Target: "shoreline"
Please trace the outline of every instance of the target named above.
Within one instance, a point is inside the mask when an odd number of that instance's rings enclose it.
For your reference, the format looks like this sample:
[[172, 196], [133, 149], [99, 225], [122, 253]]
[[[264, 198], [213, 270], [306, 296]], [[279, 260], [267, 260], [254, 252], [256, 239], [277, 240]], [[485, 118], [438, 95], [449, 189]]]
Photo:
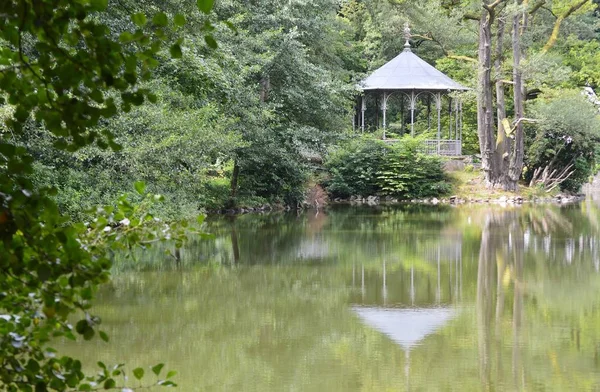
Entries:
[[330, 204], [365, 204], [370, 205], [385, 204], [389, 205], [400, 204], [431, 205], [456, 205], [479, 204], [519, 205], [526, 204], [553, 204], [553, 205], [577, 203], [586, 199], [587, 195], [583, 194], [573, 195], [560, 194], [552, 197], [541, 197], [525, 198], [518, 195], [512, 196], [468, 198], [456, 196], [452, 196], [443, 198], [403, 199], [399, 199], [390, 197], [381, 198], [376, 196], [369, 196], [365, 198], [358, 196], [354, 196], [348, 199], [335, 198]]
[[293, 207], [289, 206], [265, 204], [259, 207], [240, 207], [232, 209], [212, 210], [204, 212], [208, 215], [225, 215], [229, 216], [251, 214], [277, 213], [297, 211], [314, 210], [325, 209], [330, 206], [340, 205], [361, 206], [392, 206], [415, 205], [425, 205], [429, 206], [444, 205], [456, 206], [463, 205], [496, 205], [500, 207], [504, 207], [512, 205], [517, 206], [526, 204], [535, 205], [564, 205], [575, 204], [585, 200], [589, 196], [585, 194], [573, 195], [566, 195], [562, 194], [553, 197], [533, 198], [526, 199], [520, 196], [507, 197], [507, 196], [480, 198], [468, 198], [453, 196], [439, 199], [433, 198], [403, 200], [389, 197], [381, 198], [377, 196], [369, 196], [365, 198], [358, 196], [354, 196], [348, 199], [337, 198], [325, 204], [318, 207], [305, 203], [301, 206]]

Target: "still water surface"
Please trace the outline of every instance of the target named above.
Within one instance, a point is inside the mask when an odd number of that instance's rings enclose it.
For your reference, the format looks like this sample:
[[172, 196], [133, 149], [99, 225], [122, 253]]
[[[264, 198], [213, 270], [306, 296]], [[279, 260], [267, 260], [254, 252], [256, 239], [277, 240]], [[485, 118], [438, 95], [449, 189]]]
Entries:
[[181, 391], [474, 391], [486, 390], [569, 391], [600, 390], [600, 208], [592, 200], [578, 205], [565, 207], [389, 207], [367, 208], [339, 207], [320, 213], [253, 215], [209, 220], [208, 229], [217, 237], [211, 242], [195, 242], [183, 252], [183, 264], [179, 270], [159, 252], [145, 254], [135, 267], [120, 265], [112, 283], [101, 291], [95, 310], [103, 319], [103, 328], [111, 337], [111, 343], [93, 342], [64, 348], [93, 363], [99, 360], [145, 366], [163, 362], [180, 373], [175, 377]]

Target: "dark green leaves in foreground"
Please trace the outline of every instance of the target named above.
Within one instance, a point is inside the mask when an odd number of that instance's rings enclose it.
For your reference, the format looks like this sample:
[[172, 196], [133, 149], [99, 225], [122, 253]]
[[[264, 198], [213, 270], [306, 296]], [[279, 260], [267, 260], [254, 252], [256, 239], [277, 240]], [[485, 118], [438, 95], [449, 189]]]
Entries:
[[197, 0], [197, 5], [199, 10], [207, 14], [210, 12], [214, 4], [214, 0]]
[[[122, 392], [129, 392], [135, 389], [148, 389], [154, 386], [171, 387], [178, 386], [174, 382], [170, 380], [177, 373], [173, 371], [168, 372], [164, 378], [161, 378], [161, 371], [165, 364], [160, 364], [150, 368], [156, 377], [154, 381], [150, 383], [145, 383], [145, 370], [142, 368], [137, 368], [132, 371], [135, 380], [130, 380], [127, 376], [127, 372], [122, 363], [114, 366], [108, 366], [101, 362], [96, 363], [100, 369], [96, 378], [88, 378], [86, 383], [81, 384], [78, 389], [80, 391], [88, 391], [97, 390], [99, 385], [103, 389], [115, 389], [120, 384], [125, 386], [119, 387]], [[129, 384], [135, 384], [130, 387], [126, 386]], [[159, 368], [158, 372], [153, 370]]]
[[[140, 86], [141, 82], [150, 80], [159, 63], [157, 59], [166, 53], [180, 58], [182, 41], [178, 41], [172, 31], [186, 23], [182, 15], [171, 17], [164, 13], [135, 13], [131, 14], [132, 29], [116, 32], [105, 22], [108, 0], [2, 0], [0, 5], [0, 121], [0, 204], [0, 337], [0, 391], [52, 391], [114, 389], [129, 391], [124, 364], [110, 367], [100, 363], [101, 373], [87, 378], [78, 359], [60, 355], [48, 345], [56, 338], [76, 339], [77, 335], [88, 341], [98, 335], [106, 342], [109, 336], [98, 330], [101, 320], [92, 314], [91, 303], [98, 287], [110, 279], [111, 252], [150, 246], [158, 241], [173, 241], [175, 246], [181, 246], [186, 237], [186, 226], [178, 223], [167, 224], [149, 213], [151, 205], [164, 200], [161, 196], [148, 194], [143, 183], [135, 183], [136, 201], [124, 195], [111, 206], [98, 208], [90, 221], [72, 225], [59, 210], [53, 198], [57, 193], [56, 189], [42, 187], [32, 181], [33, 168], [40, 158], [29, 154], [25, 147], [35, 132], [44, 132], [52, 139], [47, 148], [62, 154], [62, 161], [68, 161], [78, 149], [95, 144], [102, 149], [120, 150], [111, 130], [98, 127], [118, 114], [157, 99], [153, 92]], [[157, 385], [174, 386], [174, 382], [159, 378], [163, 365], [152, 369], [158, 381], [135, 388]], [[201, 12], [208, 13], [212, 7], [212, 1], [198, 1]]]

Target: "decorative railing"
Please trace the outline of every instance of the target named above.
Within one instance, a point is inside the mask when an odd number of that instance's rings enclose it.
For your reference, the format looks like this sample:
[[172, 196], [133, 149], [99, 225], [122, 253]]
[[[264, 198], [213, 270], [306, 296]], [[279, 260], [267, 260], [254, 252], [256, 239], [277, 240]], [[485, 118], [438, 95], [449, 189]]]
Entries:
[[449, 156], [462, 156], [462, 144], [460, 140], [434, 140], [425, 140], [422, 152], [426, 154], [432, 155]]
[[[423, 154], [433, 155], [448, 156], [453, 157], [462, 155], [462, 144], [461, 140], [448, 140], [426, 139], [428, 140], [423, 140], [423, 144], [420, 150]], [[391, 144], [401, 141], [398, 139], [385, 139], [385, 142]]]

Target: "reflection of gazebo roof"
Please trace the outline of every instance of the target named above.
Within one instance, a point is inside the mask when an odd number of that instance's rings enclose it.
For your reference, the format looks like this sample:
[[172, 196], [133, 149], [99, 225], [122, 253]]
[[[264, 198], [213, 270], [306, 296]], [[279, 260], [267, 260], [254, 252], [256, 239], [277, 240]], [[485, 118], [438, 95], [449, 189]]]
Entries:
[[453, 80], [429, 64], [413, 53], [410, 49], [406, 49], [396, 57], [375, 71], [358, 86], [362, 90], [415, 90], [428, 91], [469, 90]]
[[408, 351], [419, 344], [425, 337], [433, 333], [447, 323], [454, 316], [454, 311], [449, 308], [422, 308], [400, 309], [372, 307], [360, 307], [356, 306], [352, 309], [366, 325], [384, 334], [401, 346], [404, 350]]

